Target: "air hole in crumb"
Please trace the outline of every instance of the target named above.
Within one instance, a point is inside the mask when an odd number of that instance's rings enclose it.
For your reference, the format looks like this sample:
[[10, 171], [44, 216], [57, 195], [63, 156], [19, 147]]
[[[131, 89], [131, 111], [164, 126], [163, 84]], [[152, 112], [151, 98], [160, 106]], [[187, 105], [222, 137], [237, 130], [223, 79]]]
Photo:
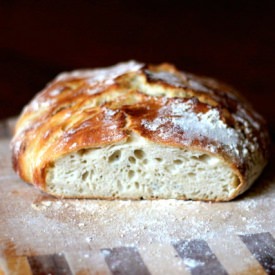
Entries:
[[118, 160], [119, 160], [119, 159], [121, 155], [121, 151], [118, 150], [114, 152], [109, 156], [108, 161], [110, 163], [112, 163]]
[[201, 155], [192, 157], [192, 158], [202, 162], [207, 162], [210, 157], [211, 156], [205, 155], [207, 154], [203, 154]]
[[128, 178], [130, 179], [134, 177], [135, 173], [133, 170], [129, 170], [128, 173]]
[[186, 175], [189, 177], [194, 177], [195, 175], [196, 174], [191, 172]]
[[146, 160], [145, 158], [143, 161], [143, 164], [147, 164], [148, 162], [147, 158]]
[[134, 183], [136, 188], [139, 189], [140, 185], [139, 186], [139, 182], [136, 182]]
[[128, 159], [130, 163], [134, 164], [135, 162], [136, 164], [136, 159], [132, 156], [131, 155]]
[[69, 175], [73, 172], [71, 171], [67, 171], [69, 170], [65, 171], [65, 175]]
[[84, 182], [87, 178], [89, 174], [87, 171], [83, 173], [82, 175], [82, 179]]
[[179, 159], [177, 159], [173, 161], [174, 164], [178, 164], [178, 165], [183, 163], [183, 161]]
[[77, 153], [81, 156], [83, 156], [86, 152], [87, 154], [87, 149], [80, 149], [80, 151], [79, 149]]
[[49, 162], [49, 168], [54, 168], [55, 167], [55, 163], [51, 162], [50, 164]]
[[156, 158], [154, 159], [158, 162], [162, 162], [164, 160], [161, 158]]
[[240, 184], [240, 182], [239, 178], [235, 177], [235, 178], [232, 183], [231, 185], [233, 188], [237, 188]]
[[228, 193], [228, 187], [227, 186], [223, 186], [222, 191], [226, 193]]
[[136, 149], [138, 150], [134, 150], [134, 155], [137, 157], [135, 158], [142, 159], [144, 156], [144, 151], [142, 150]]

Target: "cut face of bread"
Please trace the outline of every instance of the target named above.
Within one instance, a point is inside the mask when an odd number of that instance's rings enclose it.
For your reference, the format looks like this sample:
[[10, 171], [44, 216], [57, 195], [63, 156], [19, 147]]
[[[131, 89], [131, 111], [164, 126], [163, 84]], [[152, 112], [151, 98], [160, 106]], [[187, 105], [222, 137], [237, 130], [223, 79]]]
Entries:
[[261, 173], [267, 161], [269, 138], [264, 121], [238, 93], [230, 87], [210, 78], [200, 77], [179, 71], [174, 66], [167, 64], [152, 66], [132, 61], [104, 69], [82, 70], [61, 74], [31, 101], [24, 109], [17, 123], [11, 146], [14, 169], [22, 179], [55, 196], [69, 198], [130, 199], [182, 199], [226, 201], [234, 198], [248, 189]]
[[154, 198], [195, 199], [203, 199], [207, 200], [226, 199], [233, 195], [240, 183], [238, 177], [233, 173], [231, 168], [221, 159], [206, 153], [198, 151], [165, 146], [153, 143], [143, 138], [137, 136], [126, 143], [94, 149], [88, 149], [71, 153], [57, 160], [54, 166], [47, 171], [47, 191], [60, 196], [73, 197], [77, 196], [99, 198], [113, 198], [150, 199]]

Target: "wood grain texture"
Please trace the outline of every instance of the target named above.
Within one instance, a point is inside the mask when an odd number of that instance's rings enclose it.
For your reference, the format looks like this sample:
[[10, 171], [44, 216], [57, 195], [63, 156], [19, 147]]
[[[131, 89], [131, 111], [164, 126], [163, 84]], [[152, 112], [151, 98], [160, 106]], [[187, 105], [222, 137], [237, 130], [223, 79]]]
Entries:
[[150, 273], [148, 269], [142, 259], [137, 249], [133, 247], [115, 247], [117, 248], [109, 249], [102, 249], [101, 251], [105, 257], [105, 260], [109, 267], [113, 275], [125, 275], [129, 274], [136, 275], [150, 275]]
[[31, 268], [33, 274], [43, 274], [68, 275], [72, 275], [72, 273], [68, 264], [63, 254], [54, 254], [52, 255], [46, 255], [32, 256], [28, 257], [28, 261]]
[[260, 234], [255, 234], [241, 235], [240, 237], [247, 247], [255, 257], [257, 260], [263, 267], [267, 273], [268, 274], [274, 274], [275, 272], [275, 240], [271, 234], [267, 232]]
[[211, 250], [208, 245], [206, 241], [197, 239], [192, 240], [188, 241], [183, 240], [173, 245], [177, 252], [184, 262], [189, 268], [192, 275], [196, 275], [203, 274], [201, 275], [214, 274], [226, 275], [228, 274], [219, 261], [216, 256]]

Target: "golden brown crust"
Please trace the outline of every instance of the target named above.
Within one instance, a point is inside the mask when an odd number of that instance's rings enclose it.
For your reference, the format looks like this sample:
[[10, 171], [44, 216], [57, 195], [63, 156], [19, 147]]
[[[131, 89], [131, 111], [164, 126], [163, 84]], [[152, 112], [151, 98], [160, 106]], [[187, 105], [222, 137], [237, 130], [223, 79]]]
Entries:
[[230, 87], [210, 78], [200, 77], [179, 71], [173, 66], [169, 64], [164, 64], [157, 66], [148, 66], [135, 62], [129, 62], [105, 69], [78, 71], [62, 74], [51, 83], [27, 105], [17, 123], [15, 135], [11, 143], [14, 169], [24, 180], [34, 184], [45, 190], [46, 169], [53, 164], [56, 159], [65, 154], [87, 148], [95, 148], [127, 141], [132, 131], [151, 141], [169, 146], [186, 147], [203, 151], [216, 155], [223, 159], [234, 169], [240, 180], [240, 185], [232, 198], [247, 189], [253, 182], [256, 174], [265, 166], [267, 158], [269, 138], [264, 121], [237, 92]]

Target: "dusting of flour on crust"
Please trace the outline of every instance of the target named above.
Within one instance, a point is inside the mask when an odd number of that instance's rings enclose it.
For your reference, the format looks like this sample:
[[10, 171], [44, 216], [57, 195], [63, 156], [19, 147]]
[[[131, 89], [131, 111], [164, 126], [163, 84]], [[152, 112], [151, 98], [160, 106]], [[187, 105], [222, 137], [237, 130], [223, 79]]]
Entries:
[[[142, 125], [147, 129], [151, 131], [160, 130], [160, 135], [162, 139], [167, 139], [174, 135], [175, 132], [180, 131], [185, 135], [181, 142], [186, 145], [191, 141], [195, 139], [202, 140], [206, 139], [213, 141], [226, 147], [229, 153], [233, 154], [236, 157], [240, 157], [240, 153], [238, 149], [238, 144], [242, 141], [241, 134], [233, 128], [228, 127], [221, 119], [219, 111], [215, 108], [210, 109], [206, 112], [198, 112], [194, 111], [194, 107], [193, 98], [184, 102], [181, 100], [176, 100], [170, 105], [165, 105], [159, 110], [158, 115], [152, 122], [145, 119], [142, 120]], [[172, 123], [173, 127], [169, 129], [162, 127], [165, 123]], [[209, 146], [210, 151], [214, 152], [216, 151], [214, 146]]]

